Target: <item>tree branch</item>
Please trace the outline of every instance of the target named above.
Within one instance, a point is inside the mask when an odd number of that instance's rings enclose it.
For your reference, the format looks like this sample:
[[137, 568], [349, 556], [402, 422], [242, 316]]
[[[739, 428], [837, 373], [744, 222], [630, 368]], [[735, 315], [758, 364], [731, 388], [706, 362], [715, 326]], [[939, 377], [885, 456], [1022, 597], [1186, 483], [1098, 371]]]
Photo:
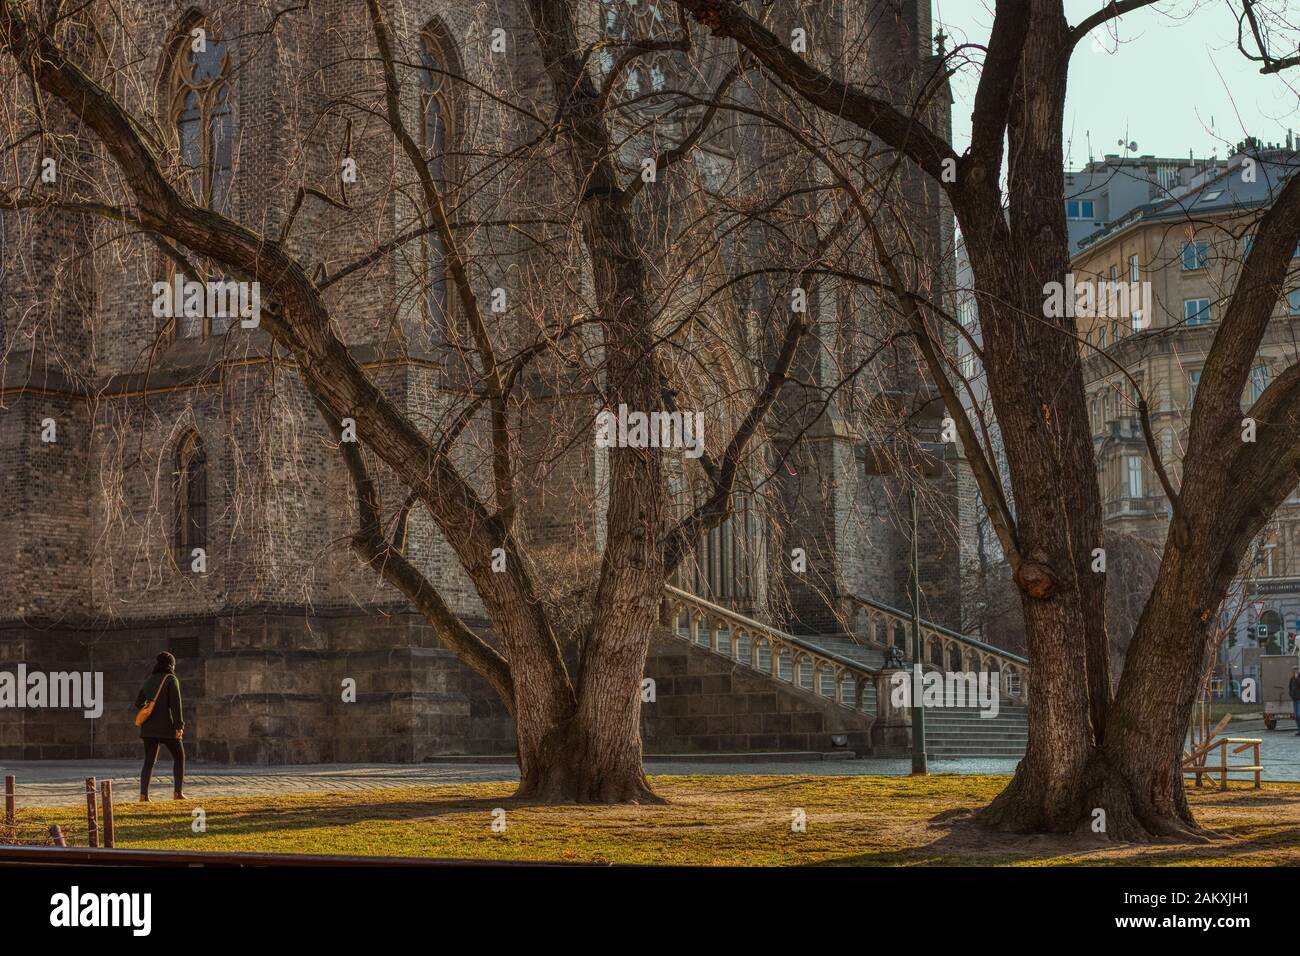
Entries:
[[918, 119], [902, 112], [889, 102], [833, 78], [801, 58], [764, 26], [731, 0], [675, 0], [714, 35], [734, 39], [780, 79], [814, 105], [855, 124], [910, 158], [946, 189], [952, 189], [942, 176], [945, 160], [958, 161], [958, 157], [949, 143]]

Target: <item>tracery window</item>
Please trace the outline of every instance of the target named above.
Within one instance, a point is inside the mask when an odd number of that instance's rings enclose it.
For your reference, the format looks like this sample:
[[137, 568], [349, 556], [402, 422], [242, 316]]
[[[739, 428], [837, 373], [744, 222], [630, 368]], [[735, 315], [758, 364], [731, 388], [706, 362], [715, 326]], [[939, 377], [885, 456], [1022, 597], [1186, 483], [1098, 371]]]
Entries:
[[229, 56], [225, 43], [218, 39], [204, 21], [196, 20], [179, 40], [170, 78], [171, 115], [181, 159], [186, 171], [187, 182], [196, 203], [223, 212], [229, 196], [232, 166], [233, 118], [230, 105]]
[[[451, 208], [448, 200], [453, 174], [451, 157], [456, 137], [456, 105], [451, 77], [453, 60], [445, 33], [431, 25], [422, 32], [420, 40], [421, 67], [420, 71], [422, 144], [429, 173], [443, 197], [445, 206]], [[447, 249], [437, 233], [429, 233], [424, 240], [425, 282], [423, 307], [434, 344], [444, 342], [451, 336], [454, 307], [447, 271]]]
[[[229, 49], [201, 17], [190, 18], [176, 38], [165, 83], [170, 119], [185, 186], [198, 205], [228, 214], [233, 166], [234, 121], [231, 106]], [[229, 317], [185, 316], [177, 309], [174, 332], [178, 338], [196, 338], [223, 334], [229, 328]], [[206, 262], [197, 261], [201, 274], [184, 278], [202, 282], [218, 278]], [[168, 283], [175, 281], [176, 263], [168, 262]]]
[[[670, 39], [676, 32], [676, 26], [656, 0], [601, 0], [601, 30], [606, 39], [615, 41], [658, 40]], [[676, 69], [676, 60], [681, 55], [673, 51], [662, 51], [641, 55], [625, 67], [621, 80], [623, 91], [630, 97], [666, 90]], [[624, 51], [616, 45], [603, 47], [598, 55], [603, 74], [611, 72]]]

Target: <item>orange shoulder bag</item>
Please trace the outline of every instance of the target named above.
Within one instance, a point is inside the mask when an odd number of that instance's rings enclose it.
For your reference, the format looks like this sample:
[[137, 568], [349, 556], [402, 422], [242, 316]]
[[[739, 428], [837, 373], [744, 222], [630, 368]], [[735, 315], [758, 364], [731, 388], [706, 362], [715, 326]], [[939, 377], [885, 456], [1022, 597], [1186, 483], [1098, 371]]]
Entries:
[[153, 699], [140, 708], [135, 718], [135, 726], [140, 727], [149, 718], [162, 691], [167, 679], [171, 675], [164, 675], [158, 690]]

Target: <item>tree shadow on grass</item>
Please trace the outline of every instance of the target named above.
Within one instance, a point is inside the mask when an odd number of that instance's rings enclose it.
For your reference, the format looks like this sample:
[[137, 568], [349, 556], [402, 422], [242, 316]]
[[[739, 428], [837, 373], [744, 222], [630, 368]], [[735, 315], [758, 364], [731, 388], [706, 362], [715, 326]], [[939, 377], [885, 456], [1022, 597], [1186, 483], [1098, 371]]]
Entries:
[[[1206, 828], [1213, 841], [1204, 844], [1170, 840], [1144, 844], [1110, 842], [1086, 829], [1068, 834], [1012, 834], [986, 830], [976, 822], [978, 810], [963, 808], [936, 813], [928, 822], [945, 830], [938, 838], [919, 846], [868, 851], [828, 860], [816, 865], [851, 866], [908, 865], [921, 866], [979, 866], [1052, 863], [1074, 866], [1145, 866], [1216, 863], [1230, 866], [1236, 859], [1250, 854], [1272, 851], [1290, 855], [1300, 863], [1300, 827], [1286, 826], [1279, 830], [1275, 821], [1263, 820]], [[1240, 806], [1245, 800], [1232, 800], [1226, 804]], [[1111, 850], [1104, 857], [1087, 855]]]
[[[251, 808], [217, 806], [205, 810], [206, 824], [210, 831], [219, 831], [222, 836], [247, 836], [262, 833], [282, 833], [361, 824], [405, 821], [423, 822], [454, 814], [481, 814], [486, 821], [494, 809], [527, 806], [507, 795], [490, 798], [454, 798], [424, 802], [367, 802], [363, 797], [354, 804], [326, 802]], [[204, 834], [192, 834], [190, 810], [200, 807], [203, 801], [192, 801], [174, 815], [120, 816], [115, 823], [119, 838], [133, 841], [172, 840], [190, 835], [200, 839]]]

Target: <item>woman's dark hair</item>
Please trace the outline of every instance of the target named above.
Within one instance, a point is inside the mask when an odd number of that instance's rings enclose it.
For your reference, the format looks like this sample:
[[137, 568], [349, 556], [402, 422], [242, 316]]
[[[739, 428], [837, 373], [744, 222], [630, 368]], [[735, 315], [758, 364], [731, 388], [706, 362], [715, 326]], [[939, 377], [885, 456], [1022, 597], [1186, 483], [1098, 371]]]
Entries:
[[175, 670], [175, 657], [170, 653], [165, 651], [158, 654], [156, 660], [152, 673], [157, 674], [174, 674]]

